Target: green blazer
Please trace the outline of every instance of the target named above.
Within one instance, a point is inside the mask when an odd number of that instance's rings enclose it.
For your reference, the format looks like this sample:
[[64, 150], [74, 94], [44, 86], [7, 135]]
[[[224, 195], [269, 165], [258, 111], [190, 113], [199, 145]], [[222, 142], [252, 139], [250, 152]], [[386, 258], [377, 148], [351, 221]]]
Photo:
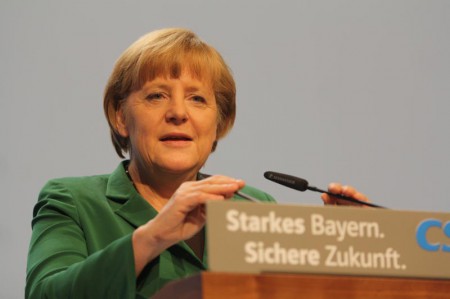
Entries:
[[[83, 177], [55, 179], [48, 182], [41, 191], [38, 201], [33, 211], [32, 232], [27, 265], [26, 298], [47, 298], [51, 299], [72, 298], [148, 298], [169, 281], [187, 276], [206, 269], [207, 252], [205, 250], [203, 260], [199, 260], [188, 245], [183, 241], [167, 249], [145, 267], [140, 276], [136, 278], [135, 274], [131, 235], [134, 230], [156, 216], [158, 212], [140, 196], [128, 178], [122, 162], [112, 174]], [[275, 202], [270, 195], [250, 187], [245, 187], [242, 191], [263, 201]], [[242, 200], [236, 196], [235, 200]]]

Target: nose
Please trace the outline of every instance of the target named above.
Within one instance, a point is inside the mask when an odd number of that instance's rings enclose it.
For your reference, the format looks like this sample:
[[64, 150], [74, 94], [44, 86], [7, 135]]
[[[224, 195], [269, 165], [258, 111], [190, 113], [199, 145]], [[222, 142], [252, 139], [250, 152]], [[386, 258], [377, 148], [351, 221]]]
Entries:
[[188, 120], [188, 116], [186, 104], [183, 98], [179, 97], [175, 98], [173, 98], [169, 101], [168, 106], [165, 117], [167, 122], [170, 122], [176, 125], [179, 125], [184, 123]]

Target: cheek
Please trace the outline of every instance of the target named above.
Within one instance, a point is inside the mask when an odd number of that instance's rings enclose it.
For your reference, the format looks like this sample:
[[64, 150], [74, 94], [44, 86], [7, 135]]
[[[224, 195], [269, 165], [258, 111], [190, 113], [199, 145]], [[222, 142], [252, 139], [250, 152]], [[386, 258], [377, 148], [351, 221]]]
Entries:
[[145, 137], [152, 134], [152, 130], [154, 126], [151, 122], [153, 116], [148, 114], [143, 111], [137, 111], [129, 111], [125, 115], [125, 120], [126, 126], [130, 139], [137, 139]]

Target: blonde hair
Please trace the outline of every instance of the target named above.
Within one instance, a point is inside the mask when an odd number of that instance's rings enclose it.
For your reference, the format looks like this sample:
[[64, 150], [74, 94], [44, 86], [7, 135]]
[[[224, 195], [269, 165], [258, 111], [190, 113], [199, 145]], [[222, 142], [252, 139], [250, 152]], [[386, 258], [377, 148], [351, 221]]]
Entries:
[[[111, 138], [117, 154], [121, 157], [130, 150], [129, 139], [121, 136], [117, 130], [116, 113], [127, 98], [130, 93], [140, 89], [146, 82], [160, 76], [169, 76], [173, 78], [178, 78], [183, 70], [187, 69], [191, 75], [200, 80], [209, 80], [214, 91], [218, 109], [218, 116], [217, 139], [223, 138], [231, 129], [234, 123], [236, 111], [235, 103], [236, 89], [234, 80], [229, 68], [217, 50], [207, 44], [191, 31], [180, 28], [171, 28], [154, 31], [144, 35], [123, 52], [117, 61], [110, 76], [104, 92], [104, 110], [110, 129]], [[213, 151], [217, 144], [217, 140], [213, 146]]]

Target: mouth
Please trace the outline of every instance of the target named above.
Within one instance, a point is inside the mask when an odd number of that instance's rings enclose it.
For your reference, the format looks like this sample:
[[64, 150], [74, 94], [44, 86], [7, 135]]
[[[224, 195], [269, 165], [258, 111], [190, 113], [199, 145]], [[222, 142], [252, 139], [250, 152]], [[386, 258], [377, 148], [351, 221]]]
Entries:
[[165, 142], [170, 141], [192, 141], [192, 139], [189, 135], [178, 133], [173, 133], [162, 136], [159, 140]]

